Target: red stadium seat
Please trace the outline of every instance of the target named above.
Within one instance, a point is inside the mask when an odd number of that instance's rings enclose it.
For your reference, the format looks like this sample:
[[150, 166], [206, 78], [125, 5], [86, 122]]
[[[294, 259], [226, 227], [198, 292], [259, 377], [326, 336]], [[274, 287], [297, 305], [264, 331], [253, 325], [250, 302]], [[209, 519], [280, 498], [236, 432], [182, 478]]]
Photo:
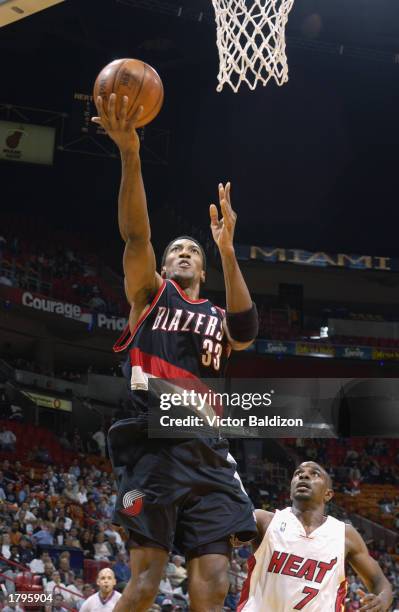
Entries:
[[94, 583], [96, 582], [96, 579], [99, 572], [102, 569], [110, 566], [110, 562], [106, 561], [101, 561], [86, 559], [84, 562], [83, 573], [85, 582]]

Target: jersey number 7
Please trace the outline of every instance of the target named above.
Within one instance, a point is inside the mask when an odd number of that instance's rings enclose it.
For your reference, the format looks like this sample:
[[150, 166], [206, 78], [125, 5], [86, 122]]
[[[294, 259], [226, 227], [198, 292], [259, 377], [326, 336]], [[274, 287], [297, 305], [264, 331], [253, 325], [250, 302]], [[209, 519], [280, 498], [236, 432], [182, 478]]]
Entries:
[[302, 600], [295, 605], [294, 610], [302, 610], [310, 601], [316, 597], [319, 592], [319, 590], [308, 587], [305, 587], [302, 592], [307, 595], [302, 599]]

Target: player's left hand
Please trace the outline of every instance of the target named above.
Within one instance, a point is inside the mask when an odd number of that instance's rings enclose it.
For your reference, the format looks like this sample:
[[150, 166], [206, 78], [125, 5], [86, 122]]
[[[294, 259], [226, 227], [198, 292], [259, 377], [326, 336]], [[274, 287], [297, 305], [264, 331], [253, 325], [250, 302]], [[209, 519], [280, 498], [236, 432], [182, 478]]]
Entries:
[[219, 200], [222, 216], [220, 220], [217, 206], [215, 204], [211, 204], [209, 209], [210, 215], [211, 225], [210, 225], [213, 237], [218, 247], [221, 254], [227, 254], [234, 249], [233, 245], [234, 233], [237, 215], [232, 208], [230, 196], [231, 185], [228, 181], [224, 187], [223, 184], [219, 184]]
[[386, 607], [379, 596], [375, 594], [365, 594], [364, 592], [360, 592], [361, 597], [360, 602], [361, 605], [358, 612], [368, 611], [379, 612], [386, 612]]

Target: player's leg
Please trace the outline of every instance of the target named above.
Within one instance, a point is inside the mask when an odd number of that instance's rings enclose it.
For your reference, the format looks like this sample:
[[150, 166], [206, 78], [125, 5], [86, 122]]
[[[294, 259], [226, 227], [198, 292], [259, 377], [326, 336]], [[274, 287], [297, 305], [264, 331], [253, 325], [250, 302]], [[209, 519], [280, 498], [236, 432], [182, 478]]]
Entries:
[[109, 433], [109, 445], [114, 468], [118, 478], [118, 494], [115, 507], [114, 520], [125, 528], [130, 534], [130, 564], [132, 576], [115, 608], [115, 612], [146, 612], [155, 599], [169, 551], [172, 547], [176, 521], [176, 507], [170, 500], [171, 486], [166, 470], [162, 446], [158, 447], [153, 441], [136, 436], [138, 425], [134, 418], [114, 424]]
[[190, 560], [188, 566], [188, 577], [190, 604], [190, 608], [191, 612], [218, 612], [223, 610], [223, 604], [229, 588], [228, 572], [229, 560], [227, 555], [217, 554], [206, 554]]
[[159, 584], [161, 579], [164, 568], [168, 558], [168, 553], [165, 549], [142, 546], [137, 548], [132, 548], [130, 552], [130, 557], [131, 577], [125, 588], [121, 597], [114, 608], [114, 612], [145, 612], [150, 608], [158, 593]]
[[188, 456], [191, 448], [193, 454], [202, 458], [201, 470], [195, 469], [190, 470], [187, 460], [185, 466], [191, 480], [191, 491], [179, 505], [178, 522], [175, 538], [175, 543], [188, 557], [189, 582], [189, 592], [192, 612], [217, 612], [222, 609], [229, 588], [228, 565], [231, 549], [231, 538], [234, 534], [240, 541], [247, 541], [256, 536], [256, 526], [253, 515], [252, 505], [235, 472], [236, 464], [228, 459], [228, 447], [226, 441], [196, 441], [191, 446], [187, 443], [185, 449]]

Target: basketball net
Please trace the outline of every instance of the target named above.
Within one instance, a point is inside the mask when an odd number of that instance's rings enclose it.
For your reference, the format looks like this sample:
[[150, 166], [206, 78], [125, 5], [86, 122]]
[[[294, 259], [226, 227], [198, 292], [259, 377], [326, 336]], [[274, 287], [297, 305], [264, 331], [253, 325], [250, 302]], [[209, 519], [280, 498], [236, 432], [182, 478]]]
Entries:
[[285, 29], [294, 0], [212, 0], [215, 12], [217, 31], [217, 43], [220, 64], [218, 78], [219, 84], [216, 91], [222, 91], [224, 85], [228, 83], [236, 93], [244, 81], [253, 91], [259, 82], [265, 86], [272, 77], [279, 87], [288, 81], [288, 67], [286, 54]]

